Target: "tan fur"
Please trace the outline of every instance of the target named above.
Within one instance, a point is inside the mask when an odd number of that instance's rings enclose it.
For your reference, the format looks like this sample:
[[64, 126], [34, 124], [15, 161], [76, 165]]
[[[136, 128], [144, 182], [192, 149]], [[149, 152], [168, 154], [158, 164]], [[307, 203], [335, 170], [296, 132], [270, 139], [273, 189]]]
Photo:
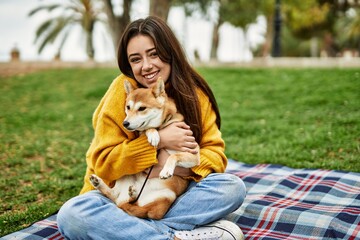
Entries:
[[161, 198], [142, 207], [138, 206], [135, 202], [135, 204], [125, 203], [120, 206], [119, 207], [128, 213], [134, 216], [140, 217], [141, 218], [162, 219], [168, 209], [169, 205], [171, 205], [172, 201], [166, 198]]
[[[178, 176], [173, 176], [175, 166], [190, 168], [200, 164], [200, 155], [183, 152], [168, 151], [170, 155], [160, 174], [161, 179], [155, 178], [148, 179], [143, 191], [138, 200], [134, 203], [130, 203], [138, 197], [142, 186], [146, 178], [146, 173], [141, 173], [123, 177], [117, 180], [114, 187], [110, 188], [97, 175], [91, 175], [90, 180], [94, 187], [100, 191], [107, 197], [115, 202], [117, 206], [132, 215], [142, 218], [162, 219], [176, 198], [186, 190], [188, 185], [188, 181]], [[177, 112], [176, 106], [173, 100], [168, 97], [165, 91], [164, 83], [160, 78], [153, 88], [142, 88], [134, 89], [128, 81], [123, 82], [127, 95], [125, 111], [127, 115], [123, 124], [128, 130], [133, 131], [145, 132], [150, 144], [156, 147], [160, 140], [157, 130], [165, 127], [174, 122], [183, 121], [183, 116]]]

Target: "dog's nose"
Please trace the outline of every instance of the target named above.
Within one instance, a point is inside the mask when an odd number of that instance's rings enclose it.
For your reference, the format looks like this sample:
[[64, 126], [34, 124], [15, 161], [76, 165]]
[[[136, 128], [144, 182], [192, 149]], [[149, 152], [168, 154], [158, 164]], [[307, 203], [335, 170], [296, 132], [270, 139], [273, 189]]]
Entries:
[[123, 125], [125, 128], [129, 127], [130, 123], [128, 121], [124, 121], [123, 124]]

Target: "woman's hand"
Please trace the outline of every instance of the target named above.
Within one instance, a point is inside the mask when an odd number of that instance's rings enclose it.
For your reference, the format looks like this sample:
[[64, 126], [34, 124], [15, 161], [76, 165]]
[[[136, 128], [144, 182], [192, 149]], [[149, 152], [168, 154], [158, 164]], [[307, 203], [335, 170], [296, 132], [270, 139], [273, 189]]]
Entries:
[[[159, 151], [157, 156], [158, 162], [153, 168], [151, 173], [149, 177], [151, 178], [158, 177], [166, 162], [170, 154], [164, 149], [176, 150], [175, 151], [189, 152], [193, 154], [198, 154], [198, 145], [189, 126], [183, 122], [174, 122], [168, 126], [163, 129], [159, 130], [160, 140], [158, 147]], [[179, 167], [175, 167], [174, 175], [185, 177], [190, 176], [194, 174], [191, 169], [187, 168]]]
[[196, 148], [198, 145], [193, 136], [193, 133], [190, 128], [186, 123], [182, 122], [176, 122], [171, 124], [163, 129], [159, 130], [160, 140], [160, 142], [158, 146], [158, 149], [164, 149], [162, 148], [173, 150], [185, 152], [189, 152], [193, 154], [196, 154], [197, 152]]
[[[166, 161], [170, 154], [164, 149], [162, 149], [158, 151], [158, 157], [157, 155], [158, 161], [159, 162], [155, 165], [154, 166], [149, 177], [150, 178], [160, 177], [159, 176], [159, 175], [164, 166]], [[175, 175], [183, 177], [187, 177], [190, 176], [194, 174], [191, 169], [187, 168], [180, 167], [176, 167], [174, 172], [174, 176]]]

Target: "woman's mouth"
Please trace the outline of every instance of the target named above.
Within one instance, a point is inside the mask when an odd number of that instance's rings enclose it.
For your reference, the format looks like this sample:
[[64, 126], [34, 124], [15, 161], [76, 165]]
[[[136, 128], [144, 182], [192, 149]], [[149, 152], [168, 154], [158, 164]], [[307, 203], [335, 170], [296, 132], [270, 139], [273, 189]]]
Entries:
[[150, 74], [144, 75], [143, 75], [145, 79], [150, 80], [154, 78], [158, 73], [158, 71]]

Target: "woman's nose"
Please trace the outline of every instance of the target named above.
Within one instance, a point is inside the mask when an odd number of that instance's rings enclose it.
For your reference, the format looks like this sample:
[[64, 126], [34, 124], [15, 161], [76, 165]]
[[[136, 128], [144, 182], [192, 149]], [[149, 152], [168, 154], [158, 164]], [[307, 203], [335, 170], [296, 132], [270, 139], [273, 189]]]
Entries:
[[149, 59], [144, 59], [143, 63], [143, 67], [142, 67], [144, 71], [150, 71], [151, 70], [153, 66], [151, 62], [152, 61], [147, 60]]

